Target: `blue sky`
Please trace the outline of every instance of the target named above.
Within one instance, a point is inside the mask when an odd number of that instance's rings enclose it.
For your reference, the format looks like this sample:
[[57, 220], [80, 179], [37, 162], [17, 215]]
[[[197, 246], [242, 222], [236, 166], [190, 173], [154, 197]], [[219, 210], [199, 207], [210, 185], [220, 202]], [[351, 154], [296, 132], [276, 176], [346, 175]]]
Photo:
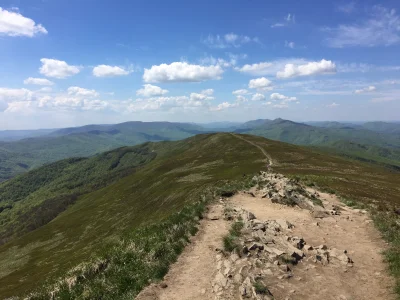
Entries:
[[400, 120], [400, 5], [399, 1], [278, 1], [252, 0], [214, 1], [189, 1], [53, 0], [0, 0], [0, 129], [15, 129], [74, 126], [92, 123], [112, 123], [132, 120], [155, 121], [159, 120], [192, 122], [243, 121], [259, 118], [285, 118], [300, 121], [333, 120], [359, 121], [378, 120]]

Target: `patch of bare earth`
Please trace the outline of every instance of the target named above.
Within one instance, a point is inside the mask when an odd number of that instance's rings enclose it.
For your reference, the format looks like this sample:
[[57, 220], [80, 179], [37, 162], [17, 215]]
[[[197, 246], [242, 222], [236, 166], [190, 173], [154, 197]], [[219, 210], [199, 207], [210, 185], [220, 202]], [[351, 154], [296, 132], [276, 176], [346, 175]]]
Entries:
[[[349, 208], [343, 205], [335, 196], [307, 189], [281, 175], [263, 173], [260, 177], [264, 182], [258, 190], [254, 189], [250, 192], [242, 192], [211, 206], [207, 217], [201, 221], [200, 230], [160, 284], [154, 284], [145, 289], [137, 298], [141, 300], [172, 299], [188, 300], [193, 299], [300, 299], [324, 299], [341, 300], [376, 299], [396, 299], [392, 292], [393, 280], [387, 274], [381, 253], [387, 246], [375, 229], [366, 211]], [[233, 221], [241, 221], [244, 225], [237, 250], [231, 253], [221, 250], [223, 237], [227, 235]], [[316, 205], [316, 198], [322, 201], [324, 209]], [[291, 200], [296, 206], [281, 205]], [[233, 212], [228, 219], [227, 212]]]
[[333, 299], [337, 300], [374, 299], [396, 299], [392, 293], [393, 281], [387, 274], [381, 253], [387, 246], [373, 226], [372, 222], [365, 212], [346, 207], [334, 196], [320, 192], [320, 197], [324, 205], [328, 210], [335, 206], [340, 208], [340, 213], [320, 219], [313, 218], [309, 211], [295, 207], [290, 207], [273, 203], [267, 198], [262, 199], [258, 193], [255, 198], [247, 194], [242, 193], [235, 196], [230, 200], [233, 206], [253, 212], [258, 220], [270, 220], [283, 219], [293, 224], [294, 228], [287, 230], [284, 235], [303, 238], [307, 245], [316, 248], [322, 245], [329, 249], [336, 249], [342, 252], [346, 251], [353, 263], [347, 264], [339, 260], [331, 258], [328, 264], [315, 262], [316, 251], [304, 251], [305, 257], [296, 265], [291, 267], [290, 278], [279, 279], [274, 273], [269, 280], [268, 287], [275, 299]]
[[222, 249], [222, 244], [223, 236], [227, 234], [230, 224], [222, 218], [223, 212], [223, 204], [214, 204], [209, 207], [209, 211], [206, 216], [201, 222], [199, 232], [192, 238], [191, 242], [173, 265], [161, 284], [154, 284], [143, 290], [136, 299], [145, 300], [158, 300], [175, 299], [188, 300], [213, 299], [212, 283], [217, 270], [216, 249]]

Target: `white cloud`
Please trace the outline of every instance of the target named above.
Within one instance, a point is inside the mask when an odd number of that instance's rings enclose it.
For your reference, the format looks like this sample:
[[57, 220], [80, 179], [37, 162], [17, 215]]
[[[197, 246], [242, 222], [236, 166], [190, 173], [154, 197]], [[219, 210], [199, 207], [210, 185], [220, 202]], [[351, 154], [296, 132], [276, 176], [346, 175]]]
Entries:
[[48, 93], [52, 92], [52, 88], [50, 87], [45, 87], [41, 88], [36, 92], [41, 93]]
[[252, 98], [253, 101], [262, 101], [266, 99], [265, 95], [258, 93], [257, 93], [253, 95]]
[[133, 112], [142, 111], [168, 111], [172, 109], [197, 109], [202, 107], [206, 107], [209, 105], [208, 102], [195, 100], [190, 98], [186, 96], [178, 96], [174, 97], [159, 97], [143, 99], [138, 99], [129, 105], [129, 111]]
[[136, 91], [136, 95], [145, 97], [149, 97], [162, 96], [168, 93], [170, 91], [161, 88], [157, 86], [149, 84], [145, 84], [144, 86], [143, 84], [143, 88]]
[[296, 43], [292, 42], [285, 41], [285, 47], [287, 47], [293, 49], [294, 49], [295, 45], [295, 44]]
[[380, 6], [375, 6], [371, 9], [369, 19], [362, 22], [345, 25], [342, 24], [335, 28], [323, 28], [323, 31], [327, 33], [329, 36], [326, 40], [329, 47], [339, 48], [357, 46], [369, 47], [382, 46], [390, 46], [400, 43], [400, 19], [395, 9], [390, 9]]
[[236, 67], [235, 70], [244, 73], [256, 76], [261, 76], [268, 75], [275, 76], [277, 72], [282, 70], [288, 64], [292, 64], [299, 65], [308, 63], [308, 61], [304, 59], [300, 58], [292, 58], [288, 59], [280, 59], [273, 61], [267, 62], [263, 62], [252, 64], [247, 64], [241, 67]]
[[191, 93], [189, 97], [188, 96], [154, 97], [142, 99], [138, 99], [134, 101], [129, 104], [128, 110], [132, 112], [143, 111], [166, 111], [178, 109], [189, 110], [193, 110], [211, 107], [209, 101], [214, 99], [213, 95], [214, 91], [213, 89], [207, 89], [197, 93]]
[[213, 107], [209, 110], [215, 111], [219, 111], [224, 110], [230, 108], [237, 107], [238, 105], [239, 104], [235, 103], [224, 102], [219, 104], [215, 107]]
[[20, 101], [18, 102], [25, 101], [31, 101], [35, 99], [34, 94], [33, 92], [27, 89], [21, 88], [23, 89], [18, 89], [0, 88], [0, 101], [7, 102], [15, 102]]
[[374, 86], [370, 86], [362, 89], [359, 89], [355, 91], [356, 94], [360, 94], [365, 93], [372, 92], [376, 90], [376, 87]]
[[245, 97], [241, 95], [237, 95], [236, 98], [236, 103], [238, 104], [243, 103], [248, 101], [249, 100]]
[[273, 28], [277, 28], [284, 27], [288, 26], [292, 24], [295, 24], [295, 15], [289, 13], [284, 17], [282, 22], [278, 22], [271, 25], [270, 27]]
[[240, 90], [236, 90], [231, 93], [234, 95], [245, 95], [249, 93], [248, 90], [244, 89], [238, 89]]
[[170, 64], [153, 65], [150, 69], [144, 69], [143, 80], [148, 83], [159, 82], [199, 82], [209, 80], [217, 80], [222, 78], [223, 70], [220, 66], [216, 65], [206, 66], [196, 65], [190, 64], [186, 62], [174, 62]]
[[117, 66], [101, 65], [99, 65], [93, 68], [93, 75], [96, 77], [112, 77], [128, 75], [132, 72]]
[[281, 101], [286, 102], [297, 101], [297, 98], [295, 97], [289, 97], [278, 93], [274, 93], [270, 95], [270, 99], [276, 101]]
[[264, 77], [260, 77], [262, 78], [253, 79], [249, 81], [249, 83], [248, 87], [251, 89], [256, 89], [259, 91], [265, 91], [272, 90], [272, 82], [266, 78]]
[[99, 93], [94, 90], [89, 90], [87, 89], [74, 86], [75, 87], [69, 87], [68, 90], [68, 95], [78, 96], [87, 97], [95, 97], [99, 96]]
[[43, 78], [34, 78], [30, 77], [24, 80], [24, 84], [39, 85], [46, 86], [50, 86], [54, 84], [53, 82], [47, 79]]
[[22, 36], [33, 37], [38, 34], [48, 34], [47, 30], [40, 24], [36, 24], [33, 20], [22, 15], [17, 11], [9, 11], [5, 10], [0, 7], [0, 35], [15, 36]]
[[205, 89], [207, 90], [202, 90], [201, 93], [202, 94], [210, 96], [214, 94], [214, 90], [212, 89]]
[[206, 101], [213, 100], [214, 100], [214, 97], [212, 97], [214, 90], [212, 89], [206, 89], [208, 90], [204, 90], [199, 93], [191, 93], [190, 96], [190, 100], [193, 101], [201, 101], [208, 100]]
[[69, 65], [64, 61], [57, 60], [53, 59], [43, 58], [41, 59], [42, 65], [40, 69], [40, 73], [48, 77], [52, 77], [61, 79], [64, 78], [72, 76], [78, 74], [80, 71], [80, 67], [76, 66], [71, 66]]
[[336, 73], [336, 66], [333, 62], [322, 59], [321, 61], [317, 62], [310, 62], [304, 65], [286, 64], [284, 70], [277, 73], [277, 78], [288, 78], [300, 76], [308, 76], [322, 74], [329, 74]]
[[206, 38], [202, 40], [203, 43], [211, 48], [217, 48], [222, 49], [232, 47], [238, 48], [245, 44], [251, 43], [251, 42], [255, 43], [259, 43], [260, 42], [258, 37], [251, 37], [244, 35], [240, 35], [233, 33], [229, 33], [222, 36], [218, 35], [210, 35]]
[[327, 106], [327, 107], [332, 108], [338, 107], [340, 105], [334, 102], [328, 105]]
[[241, 71], [239, 72], [248, 73], [254, 75], [264, 75], [268, 74], [269, 69], [273, 64], [270, 62], [259, 62], [261, 63], [251, 64], [247, 64], [237, 70]]

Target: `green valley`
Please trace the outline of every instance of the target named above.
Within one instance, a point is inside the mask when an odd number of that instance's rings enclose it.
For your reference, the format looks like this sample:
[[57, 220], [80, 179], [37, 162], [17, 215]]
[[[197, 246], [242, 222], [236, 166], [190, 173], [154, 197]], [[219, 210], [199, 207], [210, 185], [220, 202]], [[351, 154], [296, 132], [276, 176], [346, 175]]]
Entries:
[[[266, 168], [267, 162], [261, 148], [272, 158], [274, 170], [324, 190], [334, 191], [344, 199], [373, 208], [377, 219], [384, 217], [379, 224], [393, 232], [396, 227], [396, 217], [393, 210], [400, 205], [400, 174], [380, 167], [353, 161], [307, 148], [270, 140], [260, 137], [227, 133], [198, 135], [182, 141], [149, 143], [133, 147], [120, 148], [89, 159], [69, 159], [39, 168], [0, 185], [2, 211], [0, 215], [4, 223], [18, 229], [8, 242], [0, 247], [0, 297], [21, 296], [36, 290], [38, 299], [46, 298], [51, 289], [51, 283], [60, 282], [57, 298], [80, 298], [125, 299], [134, 297], [150, 280], [159, 280], [166, 274], [169, 264], [175, 260], [187, 242], [188, 237], [196, 232], [196, 225], [206, 204], [219, 195], [230, 195], [239, 189], [248, 188], [255, 184], [252, 180], [253, 175]], [[394, 274], [400, 260], [397, 241], [388, 236], [393, 244], [393, 250], [390, 254]], [[36, 215], [39, 219], [36, 229], [30, 232], [25, 230], [35, 219]], [[70, 278], [79, 278], [70, 289], [67, 283]], [[42, 216], [49, 216], [50, 222], [39, 222]], [[62, 195], [75, 197], [58, 198]]]

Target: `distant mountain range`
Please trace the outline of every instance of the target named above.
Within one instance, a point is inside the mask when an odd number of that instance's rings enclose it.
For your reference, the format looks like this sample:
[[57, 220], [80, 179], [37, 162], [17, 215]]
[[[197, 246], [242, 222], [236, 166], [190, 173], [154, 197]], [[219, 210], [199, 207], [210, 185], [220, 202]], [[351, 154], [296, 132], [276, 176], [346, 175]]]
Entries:
[[365, 161], [378, 163], [400, 169], [400, 123], [371, 122], [363, 123], [318, 122], [306, 123], [299, 123], [281, 119], [270, 120], [266, 119], [259, 119], [244, 123], [222, 122], [203, 124], [160, 122], [130, 122], [108, 125], [90, 125], [78, 127], [55, 129], [12, 131], [0, 131], [0, 182], [45, 164], [69, 157], [87, 157], [123, 146], [131, 146], [150, 141], [172, 141], [187, 138], [197, 134], [222, 131], [251, 134], [293, 144], [316, 147], [329, 152], [343, 155]]

